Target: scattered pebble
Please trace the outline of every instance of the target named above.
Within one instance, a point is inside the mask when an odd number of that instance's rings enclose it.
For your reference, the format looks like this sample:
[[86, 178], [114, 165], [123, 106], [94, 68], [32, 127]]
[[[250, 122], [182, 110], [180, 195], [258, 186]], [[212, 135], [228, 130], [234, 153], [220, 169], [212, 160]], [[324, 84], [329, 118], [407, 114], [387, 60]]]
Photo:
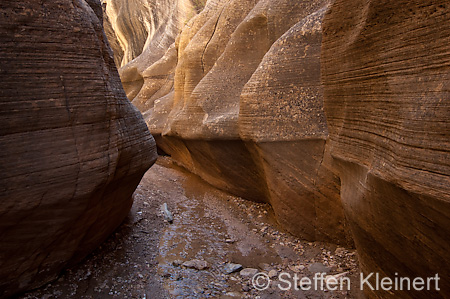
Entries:
[[278, 272], [275, 270], [270, 270], [268, 273], [269, 278], [273, 279], [278, 276]]
[[173, 221], [173, 216], [171, 212], [170, 212], [168, 208], [167, 203], [163, 203], [163, 206], [162, 204], [161, 209], [163, 213], [164, 217], [167, 222], [172, 223]]
[[242, 268], [243, 268], [241, 264], [227, 263], [224, 268], [224, 270], [225, 274], [229, 274], [242, 270]]
[[259, 272], [259, 270], [254, 268], [246, 268], [240, 271], [240, 276], [245, 277], [252, 277]]
[[184, 262], [182, 265], [188, 268], [191, 268], [199, 270], [203, 270], [208, 268], [209, 266], [207, 262], [203, 260], [199, 260], [195, 259], [193, 260]]
[[[356, 251], [318, 242], [306, 242], [280, 230], [275, 222], [271, 222], [271, 217], [258, 218], [258, 215], [273, 214], [268, 204], [255, 203], [228, 195], [220, 198], [220, 191], [205, 191], [208, 197], [203, 198], [194, 192], [193, 197], [184, 197], [185, 183], [193, 178], [176, 173], [175, 169], [163, 168], [156, 163], [143, 179], [135, 194], [134, 211], [131, 218], [120, 227], [97, 251], [72, 271], [68, 270], [61, 278], [50, 285], [23, 295], [20, 299], [32, 299], [51, 294], [51, 298], [162, 298], [261, 298], [297, 298], [297, 293], [279, 292], [277, 276], [284, 272], [310, 278], [317, 272], [327, 272], [325, 279], [330, 280], [343, 275], [358, 283], [359, 272]], [[304, 298], [332, 298], [337, 299], [358, 298], [354, 292], [356, 286], [347, 293], [334, 292], [329, 294], [313, 291], [305, 292]], [[259, 272], [267, 273], [272, 282], [266, 291], [259, 291], [252, 286], [252, 277]], [[178, 216], [175, 225], [166, 225], [161, 206], [165, 202]], [[168, 182], [170, 177], [176, 178], [166, 190], [161, 182]], [[219, 206], [228, 213], [228, 218], [224, 218]], [[189, 181], [190, 189], [198, 186]], [[249, 267], [244, 269], [238, 262]]]
[[340, 256], [340, 257], [344, 255], [346, 252], [345, 248], [339, 247], [335, 250], [335, 255]]
[[272, 269], [270, 265], [266, 263], [261, 263], [257, 265], [259, 266], [258, 267], [262, 270], [267, 272], [271, 270]]
[[183, 261], [179, 260], [174, 260], [172, 263], [173, 266], [178, 267], [182, 265], [183, 263]]

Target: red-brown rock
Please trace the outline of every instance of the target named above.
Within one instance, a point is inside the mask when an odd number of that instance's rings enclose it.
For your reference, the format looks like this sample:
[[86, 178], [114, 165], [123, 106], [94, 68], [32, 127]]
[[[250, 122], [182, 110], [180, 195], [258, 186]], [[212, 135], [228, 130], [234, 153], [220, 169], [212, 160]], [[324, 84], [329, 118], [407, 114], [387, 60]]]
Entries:
[[332, 6], [324, 21], [322, 54], [321, 58], [323, 79], [325, 91], [325, 109], [331, 138], [330, 149], [339, 170], [342, 185], [341, 196], [346, 215], [350, 222], [362, 269], [366, 275], [376, 271], [382, 276], [430, 277], [438, 273], [441, 278], [439, 283], [440, 293], [433, 292], [381, 291], [368, 293], [370, 297], [389, 298], [443, 298], [450, 294], [450, 196], [450, 46], [450, 6], [448, 1], [438, 1], [336, 0]]
[[0, 232], [0, 297], [39, 286], [55, 277], [63, 268], [80, 260], [96, 247], [122, 222], [132, 204], [132, 194], [144, 173], [156, 159], [155, 144], [138, 111], [129, 103], [121, 86], [112, 55], [102, 28], [100, 2], [79, 0], [31, 1], [26, 2], [3, 0], [0, 4]]
[[262, 166], [269, 193], [270, 202], [280, 224], [293, 234], [311, 240], [319, 240], [350, 245], [351, 241], [340, 200], [340, 183], [336, 172], [331, 165], [331, 158], [327, 145], [328, 131], [323, 109], [323, 96], [320, 80], [320, 55], [322, 35], [322, 20], [328, 6], [324, 6], [295, 25], [274, 43], [242, 91], [240, 101], [239, 124], [240, 136], [252, 149], [252, 155]]

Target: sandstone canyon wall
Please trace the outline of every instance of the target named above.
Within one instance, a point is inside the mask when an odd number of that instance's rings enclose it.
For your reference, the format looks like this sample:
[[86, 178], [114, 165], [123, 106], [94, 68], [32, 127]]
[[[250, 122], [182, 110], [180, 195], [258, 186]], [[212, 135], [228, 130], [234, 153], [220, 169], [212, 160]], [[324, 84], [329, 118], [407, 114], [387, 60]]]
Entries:
[[156, 159], [155, 144], [138, 110], [129, 103], [122, 88], [112, 55], [102, 28], [102, 10], [99, 2], [92, 0], [17, 1], [3, 0], [0, 5], [0, 202], [0, 297], [39, 286], [55, 277], [65, 267], [80, 260], [102, 242], [125, 218], [132, 203], [132, 195], [142, 176]]
[[[204, 10], [188, 22], [174, 43], [158, 61], [143, 52], [140, 57], [148, 61], [140, 67], [144, 82], [135, 85], [127, 95], [143, 113], [151, 132], [155, 135], [159, 147], [185, 167], [217, 187], [248, 199], [271, 203], [279, 222], [288, 230], [298, 236], [311, 240], [319, 240], [352, 245], [339, 197], [339, 179], [332, 167], [327, 143], [328, 131], [323, 109], [323, 102], [320, 73], [321, 23], [329, 1], [324, 0], [304, 1], [274, 0], [216, 1], [207, 1]], [[129, 69], [129, 65], [140, 65], [137, 59], [122, 68]], [[121, 71], [122, 81], [128, 82], [128, 75]]]
[[[449, 235], [450, 200], [449, 59], [450, 55], [449, 8], [447, 1], [387, 1], [383, 0], [321, 1], [294, 1], [272, 0], [219, 1], [209, 0], [202, 11], [188, 22], [175, 41], [159, 59], [149, 59], [139, 84], [135, 84], [128, 96], [143, 113], [149, 129], [156, 137], [158, 146], [182, 165], [215, 186], [248, 199], [271, 203], [280, 224], [299, 237], [351, 245], [348, 222], [360, 256], [361, 268], [366, 274], [376, 272], [383, 276], [430, 277], [439, 272], [441, 293], [428, 293], [424, 296], [438, 297], [449, 292]], [[423, 298], [424, 292], [374, 292], [369, 297], [386, 297]]]
[[441, 278], [439, 285], [441, 290], [439, 294], [431, 292], [372, 292], [369, 297], [390, 298], [444, 298], [450, 294], [450, 147], [450, 4], [446, 1], [396, 1], [374, 0], [366, 1], [354, 0], [350, 1], [336, 0], [324, 20], [322, 57], [321, 61], [325, 94], [325, 107], [330, 133], [330, 148], [339, 170], [342, 185], [341, 196], [347, 218], [351, 226], [362, 270], [367, 274], [377, 271], [382, 276], [430, 277], [438, 273]]
[[[105, 22], [106, 33], [114, 51], [116, 61], [124, 88], [129, 99], [133, 100], [133, 104], [144, 111], [146, 102], [160, 95], [173, 87], [173, 73], [176, 62], [176, 55], [167, 55], [163, 62], [154, 63], [164, 56], [167, 50], [174, 42], [182, 27], [203, 8], [205, 0], [160, 0], [156, 1], [144, 0], [102, 0], [104, 10], [106, 15]], [[169, 50], [169, 54], [174, 52]]]

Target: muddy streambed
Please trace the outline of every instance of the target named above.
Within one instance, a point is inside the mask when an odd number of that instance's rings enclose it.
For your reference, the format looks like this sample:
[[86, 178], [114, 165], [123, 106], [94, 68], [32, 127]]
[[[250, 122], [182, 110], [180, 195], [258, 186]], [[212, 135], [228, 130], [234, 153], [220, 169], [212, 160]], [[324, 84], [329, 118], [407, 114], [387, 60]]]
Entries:
[[[198, 178], [173, 164], [169, 157], [161, 157], [155, 165], [147, 172], [136, 191], [133, 208], [125, 222], [103, 245], [90, 255], [79, 265], [62, 273], [59, 279], [37, 290], [25, 294], [19, 298], [244, 298], [363, 298], [359, 288], [359, 272], [356, 252], [329, 244], [299, 240], [282, 231], [277, 224], [269, 205], [250, 202], [230, 195], [215, 189]], [[349, 279], [336, 290], [326, 290], [326, 283], [319, 279], [319, 273], [325, 277], [340, 275]], [[169, 210], [173, 215], [173, 222], [169, 223], [160, 208], [163, 203], [167, 204]], [[256, 272], [263, 273], [258, 280], [252, 280]], [[308, 280], [313, 284], [308, 286]]]

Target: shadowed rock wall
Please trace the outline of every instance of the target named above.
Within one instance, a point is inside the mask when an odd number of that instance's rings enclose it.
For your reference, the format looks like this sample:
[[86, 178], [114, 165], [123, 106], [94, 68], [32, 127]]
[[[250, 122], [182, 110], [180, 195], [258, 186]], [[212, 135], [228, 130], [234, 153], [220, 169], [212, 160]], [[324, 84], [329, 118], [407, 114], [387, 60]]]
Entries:
[[330, 133], [330, 146], [342, 183], [341, 196], [347, 218], [350, 222], [362, 269], [366, 273], [378, 272], [382, 276], [430, 277], [438, 273], [441, 278], [439, 285], [441, 292], [373, 292], [369, 296], [383, 298], [442, 298], [450, 294], [450, 181], [450, 29], [450, 6], [448, 1], [390, 1], [378, 0], [362, 1], [358, 0], [348, 1], [336, 0], [324, 20], [324, 35], [321, 61], [325, 94], [325, 107]]
[[102, 28], [102, 10], [99, 2], [93, 0], [26, 2], [3, 0], [0, 4], [0, 236], [0, 297], [40, 286], [52, 279], [64, 268], [80, 260], [101, 243], [125, 218], [132, 204], [132, 195], [143, 174], [156, 160], [155, 144], [138, 110], [129, 103], [122, 88], [112, 55]]

